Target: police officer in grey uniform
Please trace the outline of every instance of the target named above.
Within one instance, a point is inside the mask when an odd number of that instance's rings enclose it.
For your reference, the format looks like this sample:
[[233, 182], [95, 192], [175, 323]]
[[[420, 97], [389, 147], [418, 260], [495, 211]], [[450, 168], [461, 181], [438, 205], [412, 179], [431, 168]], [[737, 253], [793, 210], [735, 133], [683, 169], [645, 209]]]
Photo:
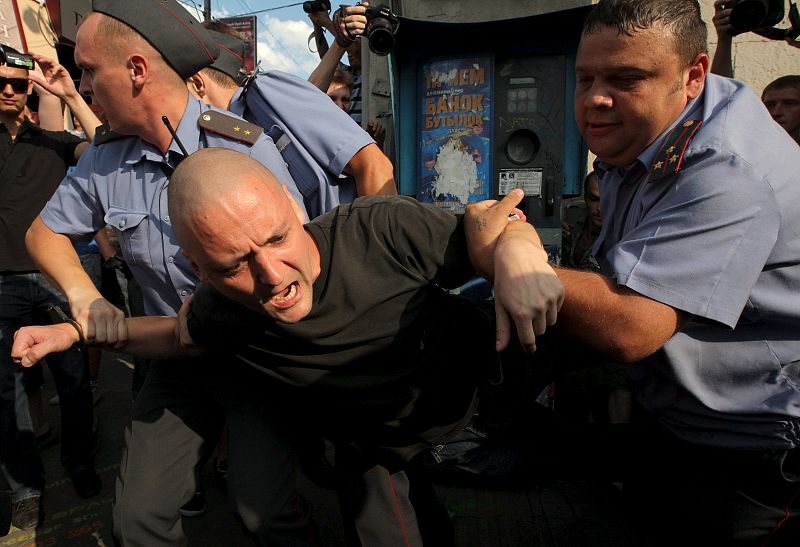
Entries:
[[[105, 108], [111, 131], [102, 132], [30, 228], [26, 241], [33, 259], [67, 296], [73, 316], [87, 340], [114, 346], [127, 338], [122, 312], [103, 299], [81, 269], [68, 236], [92, 234], [107, 223], [117, 231], [123, 256], [143, 290], [147, 314], [174, 315], [191, 294], [198, 280], [178, 247], [168, 217], [167, 188], [171, 172], [186, 155], [205, 147], [226, 147], [252, 156], [278, 175], [304, 213], [303, 202], [273, 142], [257, 126], [208, 106], [190, 96], [183, 80], [216, 58], [216, 47], [201, 25], [174, 0], [146, 0], [139, 2], [96, 0], [78, 31], [75, 58], [83, 73], [80, 90]], [[269, 430], [259, 423], [255, 393], [226, 391], [219, 361], [154, 363], [135, 402], [116, 491], [114, 530], [116, 539], [126, 545], [185, 545], [178, 509], [195, 493], [194, 470], [207, 442], [216, 443], [224, 416], [219, 401], [225, 399], [231, 431], [231, 475], [247, 472], [253, 489], [269, 493], [269, 486], [260, 484], [257, 469], [238, 468], [239, 450], [258, 453], [261, 442], [270, 443]], [[274, 517], [284, 519], [276, 526], [272, 514], [249, 520], [265, 528], [255, 531], [263, 542], [289, 543], [308, 534], [307, 517], [299, 503]], [[249, 509], [258, 512], [271, 505], [264, 503]], [[230, 497], [237, 500], [235, 488]]]
[[336, 107], [329, 97], [305, 80], [279, 71], [256, 72], [242, 79], [244, 41], [220, 32], [212, 32], [219, 44], [220, 53], [215, 62], [188, 79], [187, 84], [193, 93], [215, 107], [225, 108], [262, 127], [273, 139], [281, 153], [303, 197], [309, 216], [313, 218], [341, 203], [348, 203], [358, 196], [381, 194], [396, 195], [392, 164], [369, 135], [345, 113]]
[[576, 62], [576, 118], [582, 135], [596, 156], [604, 224], [594, 248], [604, 275], [557, 269], [567, 293], [559, 318], [560, 331], [625, 362], [639, 401], [656, 424], [646, 435], [637, 439], [623, 493], [630, 495], [643, 528], [656, 544], [729, 545], [800, 545], [800, 232], [800, 156], [792, 139], [771, 119], [757, 97], [743, 83], [709, 74], [705, 27], [696, 0], [601, 0], [586, 20]]

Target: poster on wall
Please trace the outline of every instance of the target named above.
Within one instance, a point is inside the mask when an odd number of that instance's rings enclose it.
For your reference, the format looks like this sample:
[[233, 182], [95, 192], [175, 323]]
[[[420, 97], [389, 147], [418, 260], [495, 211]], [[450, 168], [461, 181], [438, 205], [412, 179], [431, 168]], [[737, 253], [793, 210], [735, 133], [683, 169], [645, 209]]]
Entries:
[[21, 29], [19, 13], [15, 0], [0, 0], [0, 44], [6, 45], [25, 53], [27, 49]]
[[251, 72], [256, 65], [256, 46], [257, 34], [256, 30], [257, 20], [257, 16], [237, 16], [239, 17], [222, 18], [220, 21], [227, 24], [239, 33], [245, 43], [244, 53], [245, 61], [243, 68], [244, 72]]
[[493, 58], [489, 56], [470, 56], [429, 61], [421, 66], [420, 83], [419, 125], [418, 182], [417, 199], [457, 212], [462, 212], [467, 204], [492, 197], [492, 166], [493, 116], [492, 107], [493, 85]]

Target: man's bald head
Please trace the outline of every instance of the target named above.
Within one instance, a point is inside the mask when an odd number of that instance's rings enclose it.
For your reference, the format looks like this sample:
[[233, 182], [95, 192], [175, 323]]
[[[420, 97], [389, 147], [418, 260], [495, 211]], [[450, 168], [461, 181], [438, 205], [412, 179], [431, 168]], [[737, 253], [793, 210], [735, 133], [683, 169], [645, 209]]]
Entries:
[[266, 204], [286, 204], [288, 198], [282, 190], [281, 185], [268, 169], [257, 161], [239, 152], [220, 148], [209, 148], [197, 151], [182, 161], [171, 177], [168, 192], [169, 213], [178, 239], [183, 243], [187, 238], [187, 226], [214, 210], [227, 209], [237, 200], [246, 200], [261, 199]]
[[209, 283], [228, 298], [282, 322], [293, 323], [302, 320], [310, 311], [313, 300], [313, 285], [321, 270], [319, 252], [315, 240], [303, 227], [305, 216], [301, 209], [269, 171], [258, 162], [241, 153], [216, 148], [200, 150], [183, 161], [172, 176], [168, 191], [169, 211], [175, 233], [194, 269], [203, 281]]

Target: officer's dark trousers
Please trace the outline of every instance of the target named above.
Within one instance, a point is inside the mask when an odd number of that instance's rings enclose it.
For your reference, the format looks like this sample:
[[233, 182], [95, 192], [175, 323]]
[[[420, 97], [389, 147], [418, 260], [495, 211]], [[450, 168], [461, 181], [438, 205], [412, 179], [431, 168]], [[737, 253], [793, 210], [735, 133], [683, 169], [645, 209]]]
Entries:
[[639, 529], [652, 545], [797, 547], [800, 543], [800, 450], [739, 450], [712, 448], [683, 442], [664, 432], [654, 431], [640, 439], [636, 446], [631, 447], [630, 455], [635, 454], [637, 461], [631, 463], [631, 474], [625, 479], [623, 491]]
[[[205, 455], [215, 447], [226, 418], [230, 431], [228, 490], [232, 511], [240, 515], [246, 527], [258, 543], [266, 545], [309, 545], [308, 513], [302, 500], [287, 489], [293, 469], [282, 464], [294, 457], [284, 449], [288, 444], [281, 438], [282, 432], [265, 421], [257, 386], [248, 375], [256, 373], [234, 363], [228, 357], [224, 360], [211, 358], [181, 361], [154, 361], [133, 406], [131, 423], [126, 431], [126, 445], [116, 486], [116, 498], [113, 510], [115, 540], [124, 545], [148, 547], [186, 545], [187, 541], [182, 528], [179, 508], [189, 500], [197, 489], [195, 468]], [[282, 476], [264, 471], [273, 469], [286, 473]]]
[[[44, 471], [36, 449], [26, 398], [21, 383], [21, 367], [11, 361], [10, 354], [14, 331], [23, 326], [50, 323], [46, 310], [50, 304], [58, 304], [69, 314], [66, 303], [40, 273], [0, 274], [0, 455], [5, 473], [14, 494], [15, 501], [41, 492], [44, 481]], [[93, 445], [92, 434], [93, 412], [92, 396], [88, 383], [88, 370], [85, 355], [73, 349], [66, 352], [49, 356], [48, 361], [59, 394], [61, 415], [61, 460], [69, 474], [93, 464]]]

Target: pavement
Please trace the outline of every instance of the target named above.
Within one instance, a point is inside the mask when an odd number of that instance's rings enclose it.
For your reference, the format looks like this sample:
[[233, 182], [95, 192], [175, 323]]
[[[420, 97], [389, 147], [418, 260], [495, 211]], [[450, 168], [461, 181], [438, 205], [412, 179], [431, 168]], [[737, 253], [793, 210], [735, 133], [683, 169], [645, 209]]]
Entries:
[[[618, 490], [608, 482], [591, 480], [563, 480], [547, 477], [501, 484], [481, 484], [455, 477], [438, 477], [433, 484], [455, 525], [455, 543], [460, 546], [599, 547], [645, 546], [625, 522]], [[131, 357], [105, 351], [99, 379], [100, 400], [95, 407], [100, 443], [96, 465], [104, 485], [99, 495], [87, 500], [78, 498], [59, 463], [59, 451], [57, 442], [43, 449], [42, 455], [48, 475], [44, 504], [46, 513], [44, 522], [37, 530], [23, 531], [13, 529], [9, 535], [0, 538], [0, 547], [47, 546], [93, 547], [114, 545], [111, 536], [111, 507], [114, 485], [122, 449], [124, 428], [129, 418], [130, 405]], [[192, 545], [203, 547], [234, 547], [251, 545], [228, 510], [224, 480], [218, 477], [210, 464], [202, 472], [202, 485], [206, 492], [209, 507], [206, 515], [183, 519], [184, 527]], [[333, 491], [320, 488], [302, 477], [299, 488], [309, 501], [325, 547], [345, 546], [336, 495]], [[58, 433], [58, 407], [46, 404], [47, 420]], [[46, 372], [45, 402], [55, 393], [51, 376]]]

